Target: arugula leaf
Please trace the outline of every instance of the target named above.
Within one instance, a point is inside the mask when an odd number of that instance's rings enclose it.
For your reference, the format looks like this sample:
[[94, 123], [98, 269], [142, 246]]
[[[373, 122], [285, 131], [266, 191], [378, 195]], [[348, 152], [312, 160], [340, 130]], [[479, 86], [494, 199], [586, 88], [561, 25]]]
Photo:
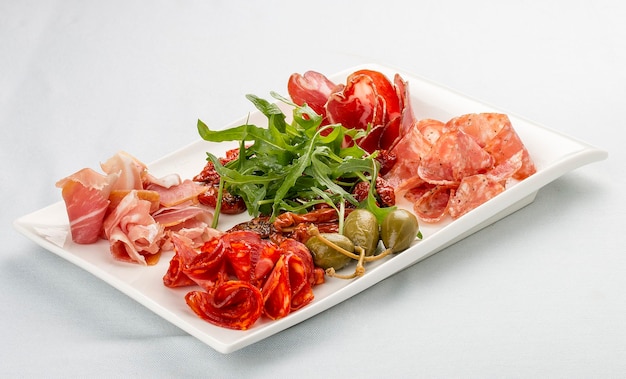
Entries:
[[[343, 147], [346, 137], [356, 139], [365, 135], [368, 131], [348, 129], [339, 124], [322, 126], [323, 118], [306, 105], [298, 106], [277, 93], [271, 92], [272, 97], [292, 108], [291, 122], [287, 122], [287, 117], [278, 105], [254, 95], [245, 96], [267, 119], [267, 128], [262, 128], [248, 123], [224, 130], [214, 131], [198, 119], [198, 132], [203, 139], [214, 142], [239, 141], [239, 158], [223, 165], [214, 154], [207, 153], [207, 159], [213, 163], [221, 178], [217, 201], [221, 202], [222, 189], [242, 197], [251, 216], [255, 217], [260, 214], [269, 215], [272, 220], [283, 211], [307, 212], [315, 205], [326, 202], [342, 215], [346, 200], [356, 206], [368, 208], [378, 215], [386, 212], [376, 206], [375, 180], [377, 173], [377, 164], [373, 155], [368, 154], [356, 144], [347, 148]], [[358, 181], [370, 181], [370, 191], [366, 200], [359, 204], [350, 191]], [[219, 215], [217, 211], [213, 219], [216, 226]]]

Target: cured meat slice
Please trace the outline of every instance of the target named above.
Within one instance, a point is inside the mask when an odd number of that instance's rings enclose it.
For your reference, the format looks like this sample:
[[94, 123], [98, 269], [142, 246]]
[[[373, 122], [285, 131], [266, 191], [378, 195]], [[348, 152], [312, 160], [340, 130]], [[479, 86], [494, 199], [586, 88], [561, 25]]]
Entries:
[[111, 190], [138, 190], [143, 189], [143, 182], [144, 178], [147, 173], [147, 166], [143, 163], [128, 153], [122, 151], [117, 153], [100, 165], [104, 173], [111, 174], [117, 174], [118, 178], [114, 184]]
[[276, 263], [261, 290], [264, 301], [264, 314], [271, 319], [276, 320], [286, 316], [291, 312], [291, 292], [288, 267], [286, 263], [286, 258], [283, 254]]
[[[401, 113], [401, 119], [398, 137], [406, 135], [412, 126], [416, 121], [412, 106], [410, 99], [408, 83], [398, 74], [394, 74], [394, 83], [399, 102]], [[392, 146], [389, 148], [393, 148], [393, 144]]]
[[287, 262], [286, 262], [288, 269], [290, 293], [291, 298], [290, 307], [292, 311], [299, 309], [310, 303], [314, 298], [312, 287], [313, 277], [313, 268], [308, 265], [301, 257], [301, 255], [291, 253], [284, 256]]
[[[207, 291], [211, 291], [216, 284], [226, 279], [226, 264], [224, 244], [220, 238], [215, 238], [204, 244], [198, 253], [191, 247], [189, 243], [185, 243], [183, 239], [172, 237], [175, 248], [175, 252], [182, 264], [182, 272], [202, 288]], [[173, 272], [171, 275], [175, 276]]]
[[288, 238], [280, 242], [279, 247], [282, 253], [289, 256], [294, 255], [301, 259], [304, 266], [305, 271], [305, 275], [312, 285], [314, 282], [311, 277], [313, 276], [314, 264], [313, 259], [309, 250], [305, 244], [293, 239]]
[[371, 125], [373, 135], [365, 138], [363, 144], [357, 141], [363, 148], [370, 152], [380, 149], [387, 150], [395, 143], [399, 135], [402, 121], [401, 99], [395, 86], [384, 74], [373, 70], [359, 70], [348, 76], [345, 87], [340, 87], [331, 94], [326, 104], [326, 115], [331, 123], [339, 123], [348, 128], [365, 130]]
[[438, 120], [432, 119], [422, 119], [417, 122], [416, 126], [417, 128], [428, 142], [433, 146], [439, 138], [445, 131], [446, 124]]
[[426, 222], [438, 222], [445, 216], [451, 196], [455, 191], [449, 187], [443, 186], [435, 186], [424, 194], [414, 202], [413, 209], [417, 216], [422, 220]]
[[[149, 201], [151, 204], [150, 212], [152, 213], [157, 211], [160, 207], [159, 198], [159, 193], [155, 191], [147, 190], [135, 190], [137, 195], [140, 199]], [[121, 201], [131, 190], [114, 190], [110, 192], [109, 199], [110, 203], [109, 206], [109, 212], [113, 211]]]
[[378, 96], [373, 78], [365, 72], [355, 72], [348, 77], [346, 86], [341, 89], [343, 90], [333, 92], [330, 96], [326, 105], [326, 111], [331, 123], [339, 123], [348, 128], [365, 130], [370, 123], [375, 126], [383, 124], [384, 118], [384, 105], [378, 102]]
[[514, 129], [509, 118], [506, 114], [496, 113], [482, 113], [478, 114], [467, 114], [451, 119], [446, 125], [446, 130], [460, 130], [472, 136], [477, 143], [493, 156], [496, 165], [504, 162], [520, 151], [523, 151], [522, 156], [522, 167], [512, 176], [516, 179], [522, 180], [536, 172], [536, 168], [528, 152], [520, 138]]
[[458, 218], [504, 191], [505, 187], [498, 182], [492, 179], [489, 175], [481, 174], [464, 177], [454, 195], [450, 200], [448, 210], [450, 214], [454, 219]]
[[337, 88], [337, 85], [331, 81], [324, 75], [318, 72], [312, 71], [306, 71], [303, 75], [295, 73], [290, 76], [287, 87], [288, 92], [294, 103], [301, 106], [306, 103], [311, 108], [318, 114], [322, 116], [326, 115], [325, 105], [332, 92]]
[[445, 133], [440, 137], [432, 148], [422, 161], [418, 169], [418, 175], [425, 181], [433, 184], [450, 185], [458, 185], [464, 177], [485, 172], [493, 166], [493, 158], [478, 145], [472, 137], [459, 130]]
[[151, 205], [149, 201], [139, 199], [136, 191], [131, 191], [122, 200], [112, 213], [107, 216], [103, 224], [103, 229], [106, 237], [110, 243], [110, 251], [115, 258], [122, 261], [144, 264], [155, 264], [158, 260], [161, 245], [164, 238], [164, 228], [154, 220], [150, 214]]
[[399, 158], [394, 165], [384, 177], [392, 186], [396, 188], [396, 194], [418, 185], [423, 182], [418, 173], [418, 169], [423, 159], [428, 153], [432, 147], [431, 143], [427, 140], [417, 127], [416, 123], [411, 128], [399, 141], [393, 148], [392, 153]]
[[184, 241], [179, 237], [174, 235], [170, 238], [173, 243], [175, 253], [169, 263], [168, 269], [163, 278], [163, 282], [166, 287], [174, 288], [179, 287], [195, 285], [197, 283], [184, 272], [186, 266], [185, 263], [193, 261], [195, 257], [199, 255], [194, 249], [190, 248], [190, 244]]
[[514, 176], [519, 171], [523, 164], [524, 151], [520, 150], [515, 154], [505, 161], [500, 163], [495, 167], [488, 172], [489, 177], [493, 180], [505, 185], [506, 181]]
[[75, 243], [82, 244], [88, 244], [96, 242], [100, 238], [104, 219], [110, 203], [108, 199], [110, 194], [112, 185], [117, 179], [118, 174], [108, 175], [103, 175], [89, 168], [85, 168], [57, 182], [56, 186], [62, 189], [62, 196], [64, 200], [70, 224], [70, 230], [72, 239]]
[[201, 185], [188, 179], [178, 184], [167, 187], [163, 187], [159, 185], [152, 183], [146, 186], [146, 189], [156, 191], [159, 195], [159, 201], [163, 207], [171, 207], [190, 201], [197, 201], [198, 196], [207, 190], [207, 186]]
[[263, 313], [263, 297], [260, 290], [256, 287], [249, 283], [242, 281], [230, 280], [222, 283], [209, 292], [201, 291], [191, 291], [185, 296], [185, 300], [189, 307], [201, 318], [215, 325], [222, 327], [239, 330], [247, 330], [258, 320]]
[[521, 159], [522, 163], [520, 168], [513, 174], [513, 178], [520, 180], [522, 180], [530, 176], [536, 172], [536, 167], [527, 150], [523, 143], [509, 122], [503, 128], [492, 140], [487, 143], [484, 149], [494, 157], [496, 164], [500, 164], [508, 160], [516, 154], [521, 151], [522, 153]]
[[259, 285], [261, 280], [269, 273], [280, 256], [280, 252], [276, 245], [269, 241], [261, 239], [257, 233], [246, 231], [236, 231], [225, 234], [221, 237], [225, 245], [226, 256], [237, 278], [254, 284]]

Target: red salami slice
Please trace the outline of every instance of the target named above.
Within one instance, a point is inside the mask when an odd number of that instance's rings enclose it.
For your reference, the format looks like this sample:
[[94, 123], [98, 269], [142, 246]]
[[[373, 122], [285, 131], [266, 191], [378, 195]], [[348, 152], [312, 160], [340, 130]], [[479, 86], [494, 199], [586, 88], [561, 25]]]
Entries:
[[163, 278], [164, 285], [171, 288], [193, 285], [197, 283], [184, 273], [185, 261], [192, 261], [199, 254], [193, 249], [191, 249], [189, 243], [182, 240], [179, 236], [174, 235], [170, 237], [174, 247], [175, 253], [169, 263], [168, 269]]
[[431, 119], [422, 119], [417, 122], [416, 126], [427, 141], [433, 146], [439, 138], [445, 131], [445, 124], [439, 120]]
[[250, 282], [256, 285], [260, 285], [260, 282], [273, 266], [275, 261], [279, 258], [279, 253], [277, 248], [272, 242], [261, 239], [258, 233], [247, 231], [235, 231], [225, 234], [222, 238], [225, 245], [226, 256], [236, 276], [240, 280]]
[[465, 177], [461, 182], [453, 197], [451, 198], [448, 210], [451, 216], [455, 219], [484, 203], [505, 190], [504, 186], [491, 178], [487, 175], [481, 174]]
[[264, 306], [264, 314], [271, 319], [276, 320], [286, 316], [291, 312], [291, 290], [289, 280], [289, 273], [285, 255], [281, 256], [272, 270], [261, 290], [263, 296]]
[[460, 130], [472, 136], [477, 143], [493, 156], [495, 165], [500, 164], [509, 159], [521, 150], [522, 152], [522, 167], [514, 174], [514, 178], [521, 180], [531, 175], [536, 172], [536, 168], [530, 157], [528, 152], [520, 138], [514, 129], [508, 116], [504, 114], [496, 113], [482, 113], [478, 114], [466, 114], [450, 120], [446, 125], [446, 130]]
[[286, 257], [288, 270], [291, 295], [291, 299], [290, 306], [292, 311], [299, 309], [310, 303], [314, 298], [309, 272], [312, 272], [302, 260], [301, 258], [296, 255], [287, 255]]
[[420, 219], [426, 222], [438, 222], [445, 216], [451, 196], [454, 192], [450, 187], [442, 186], [436, 186], [423, 195], [414, 203], [413, 210]]
[[218, 326], [232, 329], [243, 330], [247, 330], [259, 319], [263, 312], [263, 297], [260, 290], [249, 283], [242, 281], [226, 281], [214, 288], [211, 292], [197, 291], [191, 291], [185, 297], [186, 303], [198, 316], [207, 321]]
[[400, 192], [417, 186], [423, 181], [418, 174], [418, 169], [422, 160], [428, 153], [432, 147], [430, 143], [423, 135], [417, 127], [417, 123], [406, 133], [392, 149], [392, 153], [399, 158], [396, 163], [385, 176], [389, 183], [396, 188], [396, 192]]
[[478, 145], [472, 137], [461, 131], [453, 131], [444, 134], [439, 138], [433, 147], [422, 161], [418, 169], [418, 174], [423, 180], [433, 184], [450, 185], [457, 185], [464, 177], [485, 172], [493, 166], [493, 158]]
[[204, 244], [200, 249], [200, 253], [196, 253], [194, 249], [188, 244], [179, 239], [172, 238], [175, 245], [175, 251], [182, 263], [182, 269], [184, 274], [205, 290], [209, 291], [218, 283], [224, 280], [227, 273], [224, 244], [220, 238], [214, 238]]

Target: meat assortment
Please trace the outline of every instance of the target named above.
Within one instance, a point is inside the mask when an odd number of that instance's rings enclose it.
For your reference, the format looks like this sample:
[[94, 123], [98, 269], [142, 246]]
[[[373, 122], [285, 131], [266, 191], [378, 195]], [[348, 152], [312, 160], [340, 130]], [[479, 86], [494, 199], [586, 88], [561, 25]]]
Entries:
[[[334, 84], [322, 74], [310, 71], [302, 75], [294, 74], [290, 77], [288, 87], [290, 95], [296, 104], [312, 103], [329, 123], [340, 123], [349, 128], [369, 129], [370, 133], [360, 141], [354, 141], [368, 151], [382, 151], [396, 158], [393, 165], [385, 173], [384, 178], [394, 187], [396, 196], [403, 196], [412, 202], [414, 211], [422, 222], [438, 222], [448, 215], [456, 219], [505, 190], [508, 181], [523, 180], [537, 171], [527, 150], [514, 129], [507, 115], [495, 113], [465, 114], [446, 121], [417, 118], [411, 108], [408, 84], [397, 73], [392, 82], [381, 73], [369, 70], [359, 70], [348, 76], [345, 84]], [[322, 105], [324, 96], [327, 101]]]
[[[251, 328], [259, 318], [280, 319], [314, 300], [313, 287], [324, 283], [324, 270], [316, 267], [307, 246], [292, 236], [308, 233], [308, 229], [298, 226], [304, 220], [316, 222], [321, 229], [330, 220], [335, 231], [337, 212], [331, 208], [318, 209], [309, 214], [283, 213], [271, 226], [263, 216], [227, 231], [216, 230], [210, 226], [216, 211], [233, 214], [245, 211], [245, 205], [239, 198], [225, 194], [221, 204], [216, 204], [220, 176], [210, 162], [195, 178], [183, 180], [175, 174], [159, 178], [150, 174], [146, 165], [127, 153], [120, 152], [101, 164], [102, 173], [86, 168], [58, 181], [66, 206], [73, 243], [89, 244], [106, 238], [113, 259], [145, 265], [156, 265], [163, 252], [174, 252], [162, 282], [168, 288], [190, 287], [184, 300], [190, 309], [202, 319], [225, 328], [245, 330]], [[349, 75], [344, 83], [334, 83], [322, 74], [314, 71], [293, 74], [288, 80], [287, 89], [292, 101], [299, 106], [307, 105], [323, 118], [322, 126], [340, 124], [351, 129], [367, 130], [368, 134], [356, 140], [344, 139], [345, 148], [357, 144], [368, 153], [376, 154], [381, 176], [375, 183], [383, 206], [393, 206], [398, 195], [408, 199], [420, 221], [435, 223], [447, 217], [458, 218], [504, 191], [509, 183], [525, 179], [537, 170], [526, 148], [506, 115], [495, 113], [464, 114], [449, 120], [418, 119], [411, 105], [408, 83], [397, 74], [390, 80], [382, 73], [371, 70], [359, 70]], [[238, 158], [239, 150], [229, 150], [219, 162], [223, 164]], [[354, 192], [359, 201], [366, 198], [370, 186], [359, 186]]]
[[196, 198], [206, 190], [206, 186], [187, 180], [183, 181], [175, 174], [160, 178], [156, 178], [149, 173], [146, 165], [128, 153], [119, 152], [101, 164], [102, 174], [90, 168], [85, 168], [55, 183], [62, 191], [70, 224], [70, 229], [73, 242], [80, 244], [90, 244], [103, 238], [108, 239], [112, 256], [117, 260], [147, 265], [152, 265], [158, 262], [161, 251], [171, 247], [170, 234], [176, 233], [191, 240], [196, 247], [201, 245], [219, 232], [209, 227], [212, 219], [212, 209], [199, 203]]
[[279, 244], [261, 238], [258, 233], [247, 231], [236, 231], [221, 235], [204, 244], [199, 250], [195, 249], [183, 239], [176, 236], [172, 237], [175, 249], [175, 254], [163, 279], [165, 285], [172, 288], [193, 285], [199, 286], [202, 290], [193, 290], [187, 293], [185, 299], [190, 308], [200, 317], [210, 322], [227, 328], [244, 330], [249, 328], [263, 315], [273, 320], [279, 319], [311, 302], [314, 297], [312, 287], [323, 282], [323, 272], [314, 267], [312, 258], [305, 245], [292, 239], [285, 239]]

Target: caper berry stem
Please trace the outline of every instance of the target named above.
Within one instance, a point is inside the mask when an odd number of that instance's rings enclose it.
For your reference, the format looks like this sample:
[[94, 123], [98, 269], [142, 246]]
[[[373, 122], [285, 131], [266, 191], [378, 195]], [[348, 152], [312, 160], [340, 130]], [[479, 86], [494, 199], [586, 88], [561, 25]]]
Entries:
[[337, 274], [334, 268], [330, 268], [326, 270], [326, 274], [331, 277], [335, 277], [341, 279], [352, 279], [364, 275], [365, 271], [364, 263], [365, 253], [365, 249], [358, 247], [354, 248], [359, 250], [358, 262], [354, 272], [348, 275]]

